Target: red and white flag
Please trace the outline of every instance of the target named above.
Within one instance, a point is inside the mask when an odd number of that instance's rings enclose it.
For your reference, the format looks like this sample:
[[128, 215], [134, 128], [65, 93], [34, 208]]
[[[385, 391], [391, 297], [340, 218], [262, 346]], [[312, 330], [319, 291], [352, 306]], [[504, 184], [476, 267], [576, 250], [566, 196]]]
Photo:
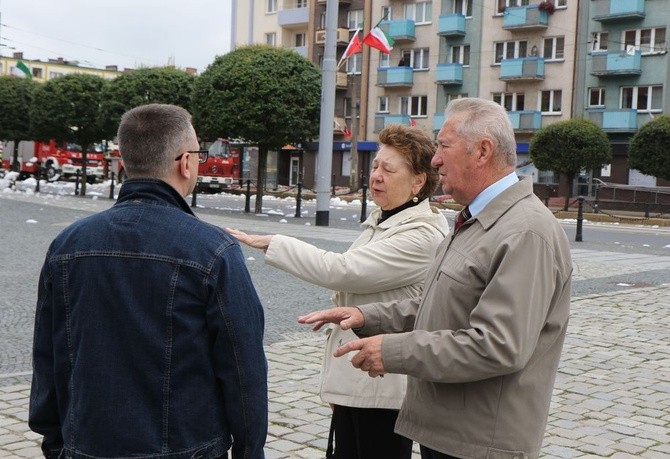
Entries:
[[359, 37], [360, 27], [355, 32], [339, 62], [337, 66], [339, 68], [346, 59], [352, 55], [362, 52], [362, 45]]
[[363, 42], [369, 46], [374, 48], [386, 54], [390, 54], [394, 44], [395, 43], [393, 39], [385, 34], [379, 26], [378, 24], [367, 34], [363, 40]]

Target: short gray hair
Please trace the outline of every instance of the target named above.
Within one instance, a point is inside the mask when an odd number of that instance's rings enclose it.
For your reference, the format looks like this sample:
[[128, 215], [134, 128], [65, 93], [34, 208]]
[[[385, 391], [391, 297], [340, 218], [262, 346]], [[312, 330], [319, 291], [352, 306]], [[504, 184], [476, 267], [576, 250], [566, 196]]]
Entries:
[[445, 119], [454, 116], [459, 116], [459, 124], [454, 127], [457, 133], [463, 137], [468, 144], [468, 152], [472, 151], [474, 144], [483, 138], [491, 139], [501, 167], [510, 166], [516, 166], [516, 144], [513, 127], [506, 111], [501, 105], [489, 100], [478, 98], [461, 98], [450, 101], [445, 110]]
[[188, 111], [178, 106], [165, 104], [150, 104], [136, 107], [128, 111], [122, 116], [117, 135], [119, 148], [128, 177], [141, 177], [160, 178], [165, 177], [173, 166], [175, 158], [183, 148], [188, 148], [187, 143], [192, 140], [192, 132], [191, 116]]

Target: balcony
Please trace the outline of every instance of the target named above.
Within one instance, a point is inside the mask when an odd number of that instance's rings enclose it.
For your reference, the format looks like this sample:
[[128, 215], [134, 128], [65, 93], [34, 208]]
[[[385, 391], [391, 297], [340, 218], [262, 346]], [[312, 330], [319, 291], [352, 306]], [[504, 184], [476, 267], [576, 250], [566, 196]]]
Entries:
[[463, 82], [463, 64], [455, 63], [450, 64], [438, 64], [436, 68], [436, 83], [444, 85], [461, 85]]
[[309, 8], [287, 8], [279, 11], [277, 17], [278, 25], [282, 27], [289, 28], [302, 27], [308, 24]]
[[592, 2], [594, 10], [593, 20], [601, 22], [608, 22], [643, 19], [645, 16], [645, 4], [644, 0], [597, 0]]
[[509, 111], [508, 116], [515, 131], [519, 132], [520, 131], [526, 132], [539, 130], [541, 127], [542, 116], [540, 111]]
[[628, 53], [623, 51], [592, 54], [592, 60], [591, 75], [602, 77], [613, 76], [618, 76], [641, 75], [641, 54], [640, 50], [636, 50], [632, 53]]
[[545, 29], [548, 27], [548, 12], [539, 10], [538, 5], [528, 5], [530, 6], [512, 7], [505, 8], [503, 22], [503, 29], [513, 31], [525, 31]]
[[384, 33], [395, 41], [415, 41], [415, 22], [412, 20], [404, 19], [402, 20], [382, 21], [379, 26]]
[[411, 126], [411, 119], [409, 115], [398, 115], [380, 114], [376, 114], [375, 119], [374, 132], [378, 132], [380, 131], [389, 125], [394, 124], [402, 124], [407, 126]]
[[616, 109], [614, 110], [601, 109], [597, 110], [589, 110], [588, 114], [588, 118], [604, 130], [610, 132], [635, 132], [638, 128], [638, 112], [634, 109]]
[[377, 70], [377, 86], [384, 87], [409, 87], [413, 86], [413, 69], [410, 67], [400, 66], [402, 67], [379, 67]]
[[440, 112], [442, 113], [436, 113], [433, 118], [433, 131], [439, 131], [441, 128], [445, 120], [445, 117], [444, 112]]
[[465, 35], [465, 16], [462, 14], [449, 14], [439, 16], [438, 29], [438, 35], [448, 37], [461, 37]]
[[545, 69], [544, 58], [540, 57], [525, 57], [527, 58], [507, 59], [502, 59], [500, 67], [500, 75], [499, 79], [505, 81], [522, 81], [543, 80], [545, 75]]
[[[349, 30], [346, 28], [338, 28], [337, 31], [336, 41], [338, 46], [347, 46], [350, 40], [349, 35]], [[326, 35], [326, 31], [322, 29], [316, 31], [315, 36], [315, 44], [321, 45], [325, 45]]]
[[348, 76], [346, 72], [342, 71], [338, 71], [337, 73], [336, 71], [336, 88], [341, 89], [346, 89], [348, 86]]

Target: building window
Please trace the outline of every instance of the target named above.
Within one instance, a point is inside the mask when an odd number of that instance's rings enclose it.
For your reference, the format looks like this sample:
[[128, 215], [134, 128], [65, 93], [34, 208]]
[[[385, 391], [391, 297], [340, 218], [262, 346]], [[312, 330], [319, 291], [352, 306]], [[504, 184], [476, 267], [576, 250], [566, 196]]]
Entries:
[[539, 110], [544, 114], [561, 114], [562, 96], [562, 90], [548, 90], [546, 91], [541, 91], [540, 100], [540, 105]]
[[49, 72], [49, 79], [55, 78], [60, 76], [65, 75], [61, 72], [56, 72], [53, 71]]
[[600, 52], [607, 51], [608, 47], [608, 32], [596, 32], [592, 34], [591, 50], [594, 52]]
[[447, 104], [453, 100], [462, 98], [466, 98], [468, 97], [468, 93], [449, 93], [447, 94], [446, 95], [446, 100]]
[[265, 36], [265, 43], [268, 45], [272, 46], [276, 46], [276, 33], [272, 32], [273, 33], [266, 33]]
[[621, 90], [620, 108], [625, 109], [630, 109], [630, 108], [645, 112], [661, 112], [662, 108], [662, 86], [646, 86], [622, 87]]
[[379, 66], [382, 67], [387, 67], [391, 65], [390, 62], [390, 55], [385, 53], [379, 52]]
[[389, 111], [389, 100], [388, 96], [381, 96], [379, 97], [378, 98], [378, 104], [377, 111], [380, 113], [388, 113]]
[[667, 51], [666, 38], [666, 29], [664, 26], [659, 28], [641, 29], [624, 31], [624, 42], [622, 46], [622, 50], [628, 50], [630, 46], [641, 51], [641, 54], [663, 53]]
[[307, 46], [306, 35], [306, 33], [296, 33], [295, 36], [295, 47], [303, 47]]
[[432, 21], [432, 2], [420, 2], [412, 4], [405, 4], [405, 19], [414, 20], [416, 25], [425, 24], [430, 24]]
[[495, 63], [498, 64], [504, 59], [522, 58], [527, 56], [527, 41], [510, 41], [508, 42], [499, 42], [495, 43]]
[[346, 74], [361, 74], [362, 64], [362, 53], [358, 53], [350, 56], [346, 61]]
[[[352, 99], [350, 98], [345, 98], [344, 101], [344, 117], [347, 118], [351, 118], [352, 116]], [[360, 114], [361, 113], [357, 112], [357, 119], [360, 118]], [[357, 99], [357, 102], [360, 107], [360, 99]]]
[[469, 65], [470, 53], [470, 45], [461, 45], [457, 46], [452, 46], [451, 51], [449, 58], [449, 63], [458, 63], [467, 66]]
[[266, 12], [269, 13], [273, 13], [277, 11], [277, 0], [267, 0], [267, 4], [266, 5], [267, 7]]
[[555, 0], [555, 6], [558, 8], [567, 8], [567, 0]]
[[400, 114], [406, 115], [410, 115], [412, 117], [427, 117], [427, 96], [405, 96], [400, 98]]
[[605, 88], [589, 88], [589, 102], [588, 106], [593, 108], [598, 107], [605, 107]]
[[[32, 70], [32, 76], [36, 78], [43, 78], [43, 69], [41, 68], [37, 68], [33, 67]], [[0, 71], [1, 73], [1, 69], [0, 67]]]
[[407, 49], [402, 51], [402, 56], [400, 61], [399, 66], [407, 66], [411, 67], [415, 70], [429, 70], [429, 48], [419, 48], [417, 49]]
[[497, 10], [496, 8], [497, 14], [503, 14], [506, 8], [511, 7], [525, 6], [529, 5], [529, 0], [493, 0], [496, 2]]
[[308, 0], [296, 0], [296, 8], [307, 8], [308, 6]]
[[349, 10], [347, 13], [347, 24], [350, 31], [354, 31], [358, 28], [363, 28], [363, 9], [359, 10]]
[[544, 39], [544, 52], [543, 56], [545, 60], [560, 60], [564, 59], [564, 37], [552, 37]]
[[381, 15], [382, 19], [390, 21], [391, 19], [392, 21], [392, 8], [389, 6], [382, 6], [381, 9]]
[[516, 93], [493, 93], [493, 101], [504, 107], [508, 111], [520, 111], [524, 110], [525, 102], [525, 93]]
[[472, 0], [454, 0], [454, 8], [453, 12], [456, 14], [462, 14], [467, 17], [472, 17]]

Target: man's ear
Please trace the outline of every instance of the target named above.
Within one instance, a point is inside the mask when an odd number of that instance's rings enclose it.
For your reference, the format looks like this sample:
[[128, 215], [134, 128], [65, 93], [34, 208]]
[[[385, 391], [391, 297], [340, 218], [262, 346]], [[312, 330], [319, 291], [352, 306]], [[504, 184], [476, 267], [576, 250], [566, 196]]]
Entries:
[[491, 139], [485, 137], [479, 141], [478, 156], [477, 160], [478, 164], [483, 165], [488, 163], [493, 160], [494, 152], [494, 148], [493, 143]]
[[[185, 153], [179, 161], [178, 171], [180, 176], [185, 179], [190, 179], [193, 172], [193, 168], [191, 163], [190, 158], [191, 153]], [[196, 172], [197, 174], [197, 169]]]

